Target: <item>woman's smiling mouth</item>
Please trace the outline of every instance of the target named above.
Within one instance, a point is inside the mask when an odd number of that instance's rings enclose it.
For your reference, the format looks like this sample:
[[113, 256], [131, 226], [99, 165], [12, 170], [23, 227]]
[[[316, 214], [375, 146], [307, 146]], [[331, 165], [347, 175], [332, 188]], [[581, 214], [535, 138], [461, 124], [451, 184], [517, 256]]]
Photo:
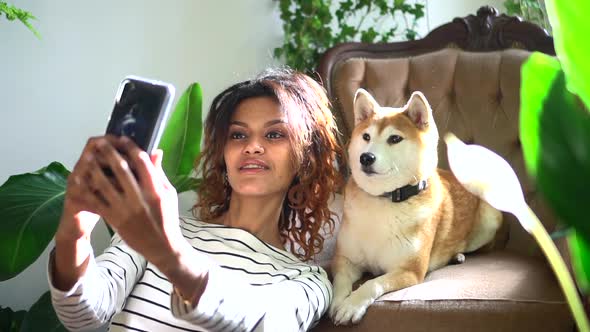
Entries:
[[264, 162], [260, 160], [247, 160], [240, 165], [239, 170], [241, 172], [251, 172], [256, 173], [262, 171], [264, 171], [269, 169], [268, 165]]

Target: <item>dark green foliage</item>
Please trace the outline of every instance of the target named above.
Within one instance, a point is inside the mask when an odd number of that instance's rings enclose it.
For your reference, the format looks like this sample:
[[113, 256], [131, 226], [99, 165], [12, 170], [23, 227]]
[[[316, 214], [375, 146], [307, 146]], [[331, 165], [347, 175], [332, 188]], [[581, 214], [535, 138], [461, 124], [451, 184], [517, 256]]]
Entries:
[[303, 71], [310, 73], [314, 72], [321, 56], [327, 49], [340, 43], [358, 41], [369, 43], [378, 42], [388, 42], [397, 37], [413, 40], [418, 37], [416, 30], [418, 21], [424, 16], [424, 5], [419, 3], [409, 4], [402, 0], [278, 0], [284, 32], [284, 41], [282, 46], [274, 49], [274, 58], [283, 58], [288, 66]]

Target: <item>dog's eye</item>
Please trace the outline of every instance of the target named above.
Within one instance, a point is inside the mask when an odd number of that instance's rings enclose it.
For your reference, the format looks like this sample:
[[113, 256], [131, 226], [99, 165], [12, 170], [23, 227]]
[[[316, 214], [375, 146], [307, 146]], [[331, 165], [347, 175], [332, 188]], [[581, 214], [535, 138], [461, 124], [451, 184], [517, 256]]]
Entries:
[[388, 141], [387, 139], [388, 144], [396, 144], [402, 141], [404, 139], [401, 136], [397, 135], [391, 135], [390, 137], [389, 135]]
[[370, 141], [370, 135], [368, 133], [364, 133], [363, 136], [362, 136], [365, 141]]

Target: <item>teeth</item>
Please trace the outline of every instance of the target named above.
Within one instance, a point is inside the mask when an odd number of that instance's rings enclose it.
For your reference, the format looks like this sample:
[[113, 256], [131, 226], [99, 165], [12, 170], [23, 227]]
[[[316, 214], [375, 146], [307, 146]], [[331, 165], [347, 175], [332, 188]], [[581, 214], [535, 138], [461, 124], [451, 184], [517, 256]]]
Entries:
[[242, 169], [263, 169], [264, 167], [259, 165], [253, 164], [249, 164], [244, 166], [243, 165]]

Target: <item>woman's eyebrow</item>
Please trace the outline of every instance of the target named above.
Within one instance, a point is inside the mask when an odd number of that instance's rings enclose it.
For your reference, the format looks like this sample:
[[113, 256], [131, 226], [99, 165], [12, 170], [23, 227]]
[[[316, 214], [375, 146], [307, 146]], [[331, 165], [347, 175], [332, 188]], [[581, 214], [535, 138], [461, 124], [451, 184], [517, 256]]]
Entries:
[[282, 119], [277, 119], [269, 121], [265, 123], [265, 127], [267, 127], [278, 124], [287, 124], [288, 122], [284, 119], [280, 118]]
[[[288, 122], [284, 119], [280, 118], [282, 119], [277, 119], [271, 120], [265, 123], [264, 126], [265, 127], [269, 127], [278, 124], [287, 124]], [[233, 121], [230, 122], [230, 125], [235, 125], [248, 128], [249, 127], [247, 123], [233, 120]]]

